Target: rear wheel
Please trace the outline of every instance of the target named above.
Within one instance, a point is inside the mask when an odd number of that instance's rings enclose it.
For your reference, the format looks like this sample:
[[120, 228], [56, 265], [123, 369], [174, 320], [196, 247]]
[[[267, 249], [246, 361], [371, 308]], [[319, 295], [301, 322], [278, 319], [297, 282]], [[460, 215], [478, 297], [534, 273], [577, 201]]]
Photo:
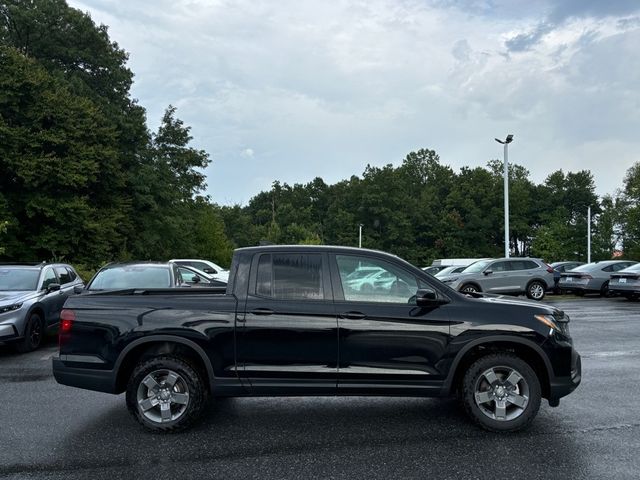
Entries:
[[172, 432], [185, 429], [200, 417], [206, 405], [208, 397], [208, 391], [207, 386], [200, 373], [190, 363], [178, 357], [170, 356], [161, 356], [143, 361], [134, 369], [127, 386], [126, 397], [127, 407], [136, 420], [148, 430], [158, 432]]
[[609, 289], [609, 281], [606, 281], [602, 286], [600, 291], [600, 295], [603, 297], [610, 297], [611, 295], [611, 293]]
[[24, 337], [14, 345], [17, 351], [23, 353], [29, 352], [38, 349], [42, 343], [44, 335], [44, 326], [41, 316], [33, 312], [29, 317], [29, 319], [25, 328]]
[[465, 374], [463, 381], [463, 402], [465, 410], [472, 420], [486, 430], [501, 432], [513, 432], [527, 427], [534, 419], [539, 409], [541, 401], [541, 388], [537, 376], [531, 367], [524, 361], [515, 355], [504, 353], [486, 355], [479, 359], [471, 365]]
[[538, 300], [538, 301], [543, 299], [545, 295], [545, 286], [542, 282], [538, 281], [532, 281], [527, 287], [526, 295], [529, 299]]

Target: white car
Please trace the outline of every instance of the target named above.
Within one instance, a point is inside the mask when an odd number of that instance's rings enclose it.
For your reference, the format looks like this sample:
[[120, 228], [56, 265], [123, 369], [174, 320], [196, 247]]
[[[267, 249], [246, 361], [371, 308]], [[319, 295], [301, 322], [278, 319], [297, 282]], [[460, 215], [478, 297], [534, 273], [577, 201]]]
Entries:
[[173, 259], [169, 261], [177, 264], [191, 267], [201, 271], [209, 275], [216, 280], [228, 283], [229, 271], [210, 261], [201, 259]]

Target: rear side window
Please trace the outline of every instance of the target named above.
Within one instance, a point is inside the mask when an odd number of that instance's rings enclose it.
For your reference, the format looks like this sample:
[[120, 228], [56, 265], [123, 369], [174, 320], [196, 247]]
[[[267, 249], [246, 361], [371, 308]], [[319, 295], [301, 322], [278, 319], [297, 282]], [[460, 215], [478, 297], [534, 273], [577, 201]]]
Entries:
[[515, 260], [510, 262], [511, 266], [511, 270], [524, 270], [535, 269], [539, 267], [536, 263], [530, 260]]
[[324, 298], [322, 263], [322, 256], [318, 254], [263, 254], [259, 259], [257, 273], [256, 294], [278, 299], [303, 300], [320, 300]]
[[59, 283], [62, 285], [69, 283], [72, 281], [71, 277], [67, 269], [63, 267], [55, 267], [55, 270], [57, 274], [59, 279]]

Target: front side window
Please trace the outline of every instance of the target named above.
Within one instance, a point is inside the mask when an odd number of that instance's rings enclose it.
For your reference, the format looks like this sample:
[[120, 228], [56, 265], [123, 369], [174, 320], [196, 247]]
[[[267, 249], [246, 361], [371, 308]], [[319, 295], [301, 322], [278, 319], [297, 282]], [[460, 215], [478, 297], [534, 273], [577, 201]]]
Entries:
[[322, 263], [322, 256], [318, 254], [264, 254], [259, 257], [256, 284], [256, 294], [277, 299], [302, 300], [320, 300], [324, 299]]
[[67, 269], [63, 267], [55, 267], [56, 272], [60, 280], [59, 283], [62, 285], [64, 285], [71, 282], [72, 280]]
[[43, 282], [41, 289], [46, 289], [50, 285], [58, 282], [57, 278], [52, 268], [47, 268], [44, 273], [44, 277]]
[[494, 272], [501, 272], [508, 271], [510, 270], [509, 263], [509, 262], [504, 261], [502, 262], [497, 262], [491, 265], [490, 269]]
[[[345, 300], [350, 301], [358, 301], [388, 303], [410, 303], [417, 292], [418, 286], [416, 279], [413, 275], [383, 260], [367, 259], [358, 256], [344, 255], [336, 255], [337, 262]], [[369, 272], [365, 275], [361, 275], [361, 272]]]
[[209, 283], [209, 281], [205, 278], [193, 271], [183, 267], [178, 267], [178, 273], [182, 283]]

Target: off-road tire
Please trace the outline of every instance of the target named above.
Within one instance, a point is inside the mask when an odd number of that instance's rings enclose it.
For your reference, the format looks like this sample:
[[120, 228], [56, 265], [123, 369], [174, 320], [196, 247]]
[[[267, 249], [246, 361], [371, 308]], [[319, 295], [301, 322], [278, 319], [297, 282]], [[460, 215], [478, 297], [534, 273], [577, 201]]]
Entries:
[[[134, 418], [148, 431], [168, 433], [178, 432], [187, 428], [200, 418], [209, 400], [209, 391], [202, 373], [188, 361], [179, 357], [168, 355], [164, 355], [141, 361], [134, 369], [127, 384], [126, 395], [127, 408]], [[141, 383], [150, 373], [160, 370], [168, 370], [176, 373], [183, 379], [188, 391], [189, 400], [185, 411], [179, 418], [161, 423], [150, 420], [143, 414], [138, 404], [138, 390]]]
[[[497, 353], [484, 356], [473, 363], [465, 373], [462, 384], [462, 394], [464, 409], [474, 423], [486, 430], [496, 432], [514, 432], [526, 428], [533, 420], [537, 414], [541, 403], [541, 388], [539, 380], [535, 372], [528, 363], [515, 355], [508, 353]], [[481, 410], [476, 401], [476, 386], [483, 373], [492, 368], [500, 369], [502, 366], [516, 371], [526, 382], [529, 392], [527, 404], [520, 415], [512, 420], [499, 420], [490, 418]]]

